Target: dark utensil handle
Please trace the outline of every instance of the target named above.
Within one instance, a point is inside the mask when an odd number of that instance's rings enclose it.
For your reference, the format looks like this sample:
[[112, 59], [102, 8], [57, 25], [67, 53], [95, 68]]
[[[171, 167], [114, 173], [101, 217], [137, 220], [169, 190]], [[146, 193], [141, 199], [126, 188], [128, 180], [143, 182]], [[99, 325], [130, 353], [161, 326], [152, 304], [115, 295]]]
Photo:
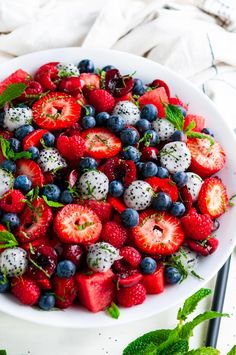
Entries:
[[[230, 267], [231, 257], [231, 255], [218, 273], [216, 281], [215, 289], [212, 304], [212, 311], [222, 312], [223, 311], [225, 295], [226, 291], [229, 271]], [[218, 318], [210, 320], [208, 329], [206, 342], [206, 346], [210, 346], [216, 348], [218, 339], [221, 318]]]

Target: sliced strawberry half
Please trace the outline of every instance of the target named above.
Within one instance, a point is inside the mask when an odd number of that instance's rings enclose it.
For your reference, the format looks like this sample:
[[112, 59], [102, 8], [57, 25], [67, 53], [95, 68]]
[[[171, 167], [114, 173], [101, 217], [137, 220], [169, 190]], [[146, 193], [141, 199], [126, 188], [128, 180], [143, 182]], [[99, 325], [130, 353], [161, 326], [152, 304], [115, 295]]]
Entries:
[[36, 239], [43, 237], [46, 233], [49, 226], [52, 220], [53, 216], [52, 212], [50, 208], [44, 201], [42, 198], [38, 198], [38, 199], [32, 202], [32, 206], [31, 208], [27, 206], [24, 210], [20, 216], [20, 224], [16, 231], [16, 238], [22, 243], [28, 243]]
[[41, 169], [37, 163], [31, 160], [24, 159], [20, 159], [16, 161], [16, 169], [17, 176], [20, 175], [26, 175], [31, 180], [32, 184], [33, 187], [38, 186], [38, 187], [42, 187], [44, 183], [44, 176]]
[[96, 74], [86, 73], [82, 73], [79, 77], [79, 78], [81, 82], [81, 86], [82, 88], [86, 87], [99, 89], [100, 87], [100, 77]]
[[188, 129], [187, 128], [191, 122], [193, 122], [195, 123], [195, 127], [191, 130], [197, 132], [201, 132], [204, 127], [205, 129], [205, 118], [203, 116], [195, 115], [188, 115], [185, 117], [184, 124], [184, 129]]
[[157, 108], [158, 112], [158, 117], [162, 117], [161, 118], [165, 117], [165, 110], [163, 104], [163, 103], [167, 103], [169, 102], [168, 97], [164, 88], [165, 87], [160, 87], [153, 90], [147, 92], [138, 99], [138, 100], [140, 104], [141, 108], [145, 105], [149, 104], [153, 104]]
[[42, 138], [44, 134], [48, 133], [48, 130], [42, 129], [37, 129], [39, 130], [35, 130], [26, 136], [23, 140], [23, 148], [24, 150], [28, 150], [31, 146], [39, 147], [40, 145], [40, 141]]
[[75, 98], [67, 94], [63, 93], [55, 92], [51, 92], [35, 102], [32, 108], [33, 112], [33, 119], [36, 124], [40, 127], [44, 129], [53, 130], [57, 130], [70, 127], [79, 120], [81, 111], [81, 106], [77, 102]]
[[216, 177], [212, 177], [214, 178], [209, 178], [205, 180], [201, 188], [198, 199], [198, 205], [201, 213], [210, 215], [210, 217], [214, 219], [218, 217], [223, 214], [226, 210], [228, 206], [228, 198], [226, 188], [220, 179]]
[[179, 219], [166, 213], [160, 213], [154, 210], [150, 209], [140, 213], [140, 224], [132, 229], [132, 234], [136, 245], [140, 250], [144, 252], [152, 255], [156, 254], [165, 255], [170, 255], [176, 252], [180, 247], [183, 243], [184, 239], [184, 233], [182, 229], [181, 224]]
[[60, 210], [57, 215], [54, 221], [54, 229], [58, 236], [61, 241], [67, 243], [93, 243], [97, 241], [101, 233], [102, 227], [101, 221], [97, 215], [93, 210], [88, 208], [84, 206], [73, 204], [69, 204]]
[[87, 154], [94, 158], [96, 158], [103, 159], [112, 157], [116, 155], [121, 151], [122, 145], [120, 139], [108, 130], [104, 128], [91, 128], [93, 129], [84, 130], [81, 134], [81, 135], [85, 140], [86, 150]]
[[190, 171], [194, 172], [204, 178], [209, 177], [215, 173], [222, 169], [225, 164], [226, 160], [226, 154], [220, 144], [216, 141], [211, 146], [210, 140], [206, 138], [206, 139], [195, 138], [191, 138], [187, 140], [187, 145], [191, 153], [191, 162]]
[[177, 201], [179, 197], [178, 193], [178, 189], [175, 183], [169, 178], [162, 179], [157, 177], [152, 177], [145, 179], [145, 181], [150, 184], [154, 192], [156, 193], [160, 191], [164, 192], [170, 196], [173, 202], [175, 202]]

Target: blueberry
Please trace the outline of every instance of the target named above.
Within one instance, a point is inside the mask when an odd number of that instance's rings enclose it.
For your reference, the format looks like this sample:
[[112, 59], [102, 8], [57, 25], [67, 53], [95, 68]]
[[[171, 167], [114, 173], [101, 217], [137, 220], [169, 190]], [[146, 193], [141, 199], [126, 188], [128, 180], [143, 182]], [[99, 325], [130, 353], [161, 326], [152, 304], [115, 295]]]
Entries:
[[157, 133], [153, 130], [149, 130], [145, 131], [144, 135], [149, 143], [150, 146], [154, 146], [160, 142], [160, 139]]
[[166, 268], [164, 273], [166, 282], [170, 284], [175, 284], [179, 282], [182, 278], [182, 274], [180, 272], [177, 268], [171, 266]]
[[95, 114], [95, 108], [91, 105], [85, 105], [82, 107], [81, 114], [82, 118], [84, 116], [94, 116]]
[[97, 167], [97, 163], [95, 159], [93, 158], [87, 157], [85, 158], [81, 158], [80, 162], [79, 163], [79, 168], [83, 173], [83, 170], [88, 169], [96, 169]]
[[185, 133], [183, 131], [177, 130], [176, 130], [171, 137], [171, 141], [180, 141], [185, 142], [187, 141], [187, 137]]
[[101, 112], [97, 114], [96, 117], [95, 116], [97, 126], [106, 126], [107, 122], [107, 120], [108, 120], [110, 116], [109, 113], [105, 112]]
[[136, 125], [136, 129], [137, 128], [139, 132], [144, 132], [151, 129], [151, 124], [147, 119], [141, 118], [141, 119], [137, 121]]
[[14, 188], [17, 189], [21, 190], [24, 194], [25, 193], [29, 192], [32, 187], [32, 183], [28, 176], [24, 175], [20, 175], [18, 176], [17, 176], [14, 182]]
[[0, 126], [3, 126], [3, 124], [5, 116], [5, 112], [0, 112]]
[[139, 161], [141, 156], [141, 154], [138, 149], [132, 146], [128, 146], [124, 148], [122, 152], [122, 157], [126, 160], [131, 160], [135, 162], [135, 163]]
[[46, 196], [48, 200], [55, 201], [55, 202], [59, 200], [60, 194], [61, 193], [60, 189], [57, 185], [53, 184], [48, 184], [44, 186], [42, 190], [42, 195]]
[[61, 193], [60, 200], [63, 204], [69, 204], [73, 202], [73, 197], [69, 190], [65, 190]]
[[145, 178], [152, 177], [156, 175], [157, 174], [158, 168], [156, 164], [152, 162], [147, 162], [147, 164], [146, 162], [142, 168], [142, 173]]
[[55, 143], [55, 137], [52, 133], [48, 132], [49, 133], [45, 133], [42, 138], [43, 138], [44, 143], [46, 147], [53, 147]]
[[125, 124], [125, 122], [122, 116], [117, 115], [113, 115], [109, 117], [107, 121], [107, 126], [110, 131], [115, 133], [119, 132], [124, 128]]
[[180, 110], [184, 117], [186, 117], [187, 113], [186, 109], [180, 105], [175, 106]]
[[185, 186], [188, 180], [188, 177], [186, 173], [184, 172], [177, 172], [172, 175], [172, 180], [176, 183], [177, 187], [181, 188], [181, 187]]
[[139, 223], [139, 215], [137, 211], [133, 209], [129, 208], [126, 208], [120, 215], [121, 221], [124, 226], [128, 228], [132, 228], [138, 225]]
[[169, 173], [167, 169], [162, 167], [159, 167], [158, 165], [158, 170], [156, 176], [162, 179], [167, 178], [169, 177]]
[[11, 138], [9, 139], [10, 147], [14, 152], [19, 152], [21, 149], [21, 143], [18, 139], [14, 138]]
[[141, 119], [145, 119], [151, 122], [152, 122], [157, 118], [158, 112], [156, 106], [155, 106], [152, 104], [147, 104], [142, 108], [141, 113], [140, 115]]
[[5, 213], [2, 218], [2, 221], [5, 225], [10, 227], [10, 229], [14, 229], [18, 227], [19, 227], [20, 221], [17, 215], [18, 214], [12, 213]]
[[219, 229], [220, 225], [220, 223], [216, 218], [213, 222], [212, 228], [212, 232], [213, 232]]
[[172, 201], [169, 195], [163, 192], [159, 192], [156, 197], [153, 198], [152, 203], [153, 208], [159, 211], [165, 211], [169, 209], [171, 207]]
[[96, 123], [96, 121], [94, 117], [92, 116], [84, 116], [81, 120], [81, 124], [84, 129], [87, 129], [95, 127]]
[[126, 127], [128, 128], [124, 128], [120, 133], [120, 138], [123, 144], [126, 145], [135, 145], [138, 141], [140, 137], [139, 136], [138, 132], [134, 128]]
[[214, 137], [214, 135], [213, 131], [209, 128], [203, 128], [201, 132], [203, 133], [211, 136]]
[[16, 166], [15, 162], [14, 162], [10, 160], [5, 160], [1, 163], [0, 167], [1, 165], [1, 168], [5, 170], [14, 174], [16, 171]]
[[10, 283], [8, 279], [0, 272], [0, 293], [5, 293], [9, 291], [10, 289]]
[[103, 66], [102, 71], [108, 72], [107, 71], [114, 69], [117, 69], [115, 67], [111, 65], [108, 65], [104, 67]]
[[186, 210], [186, 209], [183, 203], [181, 202], [174, 202], [171, 207], [170, 212], [172, 215], [178, 217], [182, 217], [184, 214]]
[[34, 131], [34, 130], [33, 126], [26, 124], [21, 126], [15, 130], [15, 137], [19, 140], [21, 141], [26, 136], [30, 133]]
[[145, 92], [145, 88], [143, 83], [142, 80], [138, 79], [134, 79], [134, 84], [133, 89], [132, 91], [134, 95], [137, 95], [142, 96]]
[[95, 69], [94, 62], [93, 64], [92, 60], [88, 59], [83, 59], [85, 60], [81, 60], [78, 64], [78, 68], [80, 72], [81, 73], [94, 73]]
[[149, 257], [146, 257], [141, 261], [140, 266], [143, 274], [152, 274], [156, 271], [157, 267], [157, 263], [156, 262], [153, 258]]
[[109, 192], [112, 196], [116, 197], [120, 197], [123, 193], [124, 192], [124, 188], [123, 184], [119, 181], [117, 180], [113, 180], [109, 185]]
[[138, 171], [138, 172], [142, 172], [143, 166], [146, 164], [143, 162], [136, 162], [136, 167]]
[[76, 267], [74, 263], [69, 260], [62, 260], [64, 261], [60, 261], [57, 266], [56, 272], [58, 276], [58, 277], [63, 278], [68, 278], [74, 275], [76, 271]]
[[33, 160], [37, 160], [39, 157], [39, 151], [37, 147], [33, 146], [31, 146], [28, 150], [31, 154], [31, 159]]
[[53, 294], [49, 293], [45, 293], [45, 294], [41, 296], [38, 303], [40, 308], [46, 311], [48, 311], [52, 309], [55, 305], [55, 296]]

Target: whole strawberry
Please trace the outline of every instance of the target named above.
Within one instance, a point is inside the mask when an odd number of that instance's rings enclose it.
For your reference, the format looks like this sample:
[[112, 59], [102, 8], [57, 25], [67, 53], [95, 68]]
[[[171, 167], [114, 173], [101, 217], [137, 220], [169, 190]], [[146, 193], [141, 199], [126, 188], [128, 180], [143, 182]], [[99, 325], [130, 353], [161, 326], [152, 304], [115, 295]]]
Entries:
[[202, 240], [207, 238], [211, 234], [212, 228], [212, 221], [209, 215], [205, 214], [198, 214], [196, 210], [193, 207], [189, 212], [188, 214], [181, 218], [181, 222], [185, 235], [187, 238], [191, 238], [195, 240]]
[[31, 279], [24, 276], [24, 277], [12, 279], [12, 286], [11, 291], [12, 293], [22, 304], [31, 306], [37, 303], [40, 295], [40, 290], [35, 281], [31, 280]]
[[76, 298], [77, 292], [74, 279], [73, 277], [67, 278], [60, 278], [57, 276], [55, 276], [53, 281], [54, 287], [54, 291], [56, 299], [56, 306], [59, 308], [64, 309], [70, 307]]
[[144, 286], [140, 283], [130, 287], [124, 288], [120, 288], [117, 293], [117, 299], [119, 304], [124, 307], [130, 307], [141, 304], [145, 301], [146, 297], [146, 290]]
[[94, 89], [96, 90], [89, 91], [88, 94], [88, 100], [91, 105], [94, 106], [95, 110], [97, 113], [102, 112], [108, 112], [108, 113], [112, 112], [113, 109], [115, 105], [115, 100], [111, 94], [105, 90], [101, 89]]

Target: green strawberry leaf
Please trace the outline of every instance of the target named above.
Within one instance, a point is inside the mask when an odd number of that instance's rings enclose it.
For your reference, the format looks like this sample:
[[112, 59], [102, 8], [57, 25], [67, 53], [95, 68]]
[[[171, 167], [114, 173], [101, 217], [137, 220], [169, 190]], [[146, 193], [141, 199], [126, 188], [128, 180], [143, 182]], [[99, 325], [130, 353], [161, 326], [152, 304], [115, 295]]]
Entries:
[[227, 354], [228, 355], [236, 355], [236, 345], [234, 346], [233, 347]]
[[25, 90], [27, 86], [26, 84], [22, 83], [15, 83], [8, 85], [5, 89], [0, 96], [0, 108], [4, 107], [4, 105], [10, 102], [20, 96]]
[[3, 154], [5, 158], [11, 160], [15, 160], [24, 158], [26, 159], [30, 159], [32, 155], [31, 154], [30, 152], [26, 151], [19, 152], [17, 153], [12, 150], [10, 146], [10, 142], [2, 137], [3, 136], [0, 136], [0, 140], [1, 148]]
[[167, 120], [174, 125], [177, 130], [183, 131], [184, 125], [184, 117], [180, 109], [174, 105], [168, 104], [165, 109], [166, 117]]
[[42, 195], [43, 200], [45, 201], [48, 206], [56, 208], [59, 208], [64, 206], [64, 204], [57, 202], [46, 199], [48, 198], [44, 195]]
[[211, 147], [215, 142], [215, 140], [209, 135], [204, 134], [197, 132], [189, 131], [191, 132], [186, 132], [187, 136], [190, 138], [208, 139], [210, 142]]
[[112, 302], [110, 306], [107, 308], [107, 312], [112, 318], [117, 319], [118, 319], [120, 315], [120, 311], [117, 305], [113, 302]]
[[177, 316], [177, 320], [186, 320], [188, 316], [189, 315], [195, 310], [199, 302], [204, 298], [211, 294], [211, 290], [209, 289], [204, 289], [202, 288], [194, 294], [185, 300], [183, 307], [179, 309]]
[[191, 321], [183, 325], [183, 326], [180, 332], [180, 337], [184, 339], [188, 339], [192, 336], [192, 332], [194, 328], [204, 321], [221, 317], [229, 317], [229, 315], [227, 314], [223, 314], [218, 312], [212, 311], [207, 311], [197, 316]]
[[217, 349], [210, 347], [204, 347], [194, 350], [192, 350], [186, 353], [186, 355], [219, 355], [220, 353]]
[[13, 234], [8, 231], [0, 231], [0, 249], [10, 248], [14, 247], [18, 245], [18, 243], [16, 239]]

